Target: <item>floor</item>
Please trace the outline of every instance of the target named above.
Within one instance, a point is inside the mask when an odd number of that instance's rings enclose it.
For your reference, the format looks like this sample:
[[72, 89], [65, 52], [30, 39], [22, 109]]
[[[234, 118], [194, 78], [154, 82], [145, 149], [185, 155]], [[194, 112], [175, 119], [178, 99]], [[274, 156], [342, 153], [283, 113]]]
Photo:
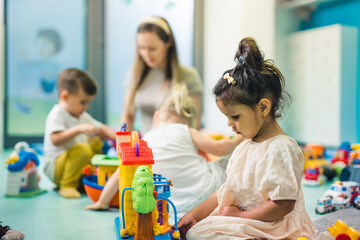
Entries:
[[[119, 214], [118, 209], [112, 209], [108, 212], [104, 212], [86, 211], [82, 209], [87, 205], [92, 201], [84, 194], [81, 199], [65, 199], [59, 196], [57, 192], [52, 190], [53, 186], [52, 182], [42, 173], [41, 156], [40, 154], [40, 166], [39, 170], [41, 175], [40, 188], [48, 191], [46, 193], [30, 198], [11, 198], [5, 197], [6, 181], [7, 171], [4, 166], [4, 162], [10, 154], [10, 150], [6, 150], [0, 154], [0, 221], [2, 221], [2, 225], [7, 225], [11, 228], [25, 232], [25, 239], [32, 240], [53, 240], [58, 239], [65, 240], [69, 239], [74, 240], [116, 239], [115, 226], [115, 219]], [[306, 209], [312, 220], [319, 216], [315, 214], [316, 199], [321, 196], [328, 188], [331, 183], [327, 183], [320, 187], [303, 187]]]

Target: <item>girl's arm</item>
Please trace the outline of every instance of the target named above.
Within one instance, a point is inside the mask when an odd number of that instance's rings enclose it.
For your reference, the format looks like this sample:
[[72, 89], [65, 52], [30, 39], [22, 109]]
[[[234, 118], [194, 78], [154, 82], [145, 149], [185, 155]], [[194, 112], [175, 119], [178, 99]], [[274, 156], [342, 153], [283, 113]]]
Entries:
[[196, 117], [195, 121], [194, 126], [196, 129], [200, 129], [201, 127], [201, 118], [202, 106], [201, 95], [199, 94], [192, 94], [190, 96], [194, 102], [196, 107]]
[[197, 148], [204, 152], [212, 154], [218, 156], [225, 155], [231, 153], [236, 147], [239, 144], [244, 140], [240, 135], [236, 135], [231, 139], [225, 139], [217, 140], [213, 139], [210, 137], [203, 134], [199, 131], [193, 128], [189, 128], [192, 140]]
[[121, 118], [121, 123], [125, 122], [127, 125], [128, 130], [131, 131], [133, 130], [133, 126], [135, 117], [135, 110], [134, 101], [131, 96], [131, 89], [127, 89], [125, 95], [125, 100], [124, 109]]
[[186, 239], [186, 234], [191, 227], [206, 217], [218, 206], [217, 193], [218, 192], [214, 192], [213, 194], [202, 203], [183, 216], [178, 223], [178, 228], [180, 232], [181, 238], [182, 239]]
[[229, 216], [245, 218], [250, 219], [263, 221], [268, 222], [277, 220], [283, 217], [289, 213], [294, 209], [295, 204], [296, 200], [280, 200], [272, 201], [270, 200], [253, 209], [246, 211], [242, 211], [235, 206], [227, 206], [219, 211], [220, 215], [225, 216]]

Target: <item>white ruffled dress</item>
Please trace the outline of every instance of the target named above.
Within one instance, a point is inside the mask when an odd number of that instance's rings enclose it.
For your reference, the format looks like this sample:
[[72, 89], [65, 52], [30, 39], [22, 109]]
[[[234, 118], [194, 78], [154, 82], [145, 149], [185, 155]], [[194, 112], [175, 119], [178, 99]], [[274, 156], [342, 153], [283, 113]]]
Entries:
[[[294, 139], [285, 135], [279, 135], [259, 143], [251, 140], [244, 140], [235, 150], [229, 161], [227, 169], [227, 180], [218, 191], [218, 198], [219, 206], [207, 217], [192, 227], [187, 234], [187, 239], [275, 239], [296, 239], [299, 237], [306, 237], [310, 240], [316, 238], [316, 231], [311, 220], [305, 210], [303, 193], [301, 187], [301, 179], [304, 162], [304, 157], [299, 147]], [[272, 222], [266, 222], [236, 217], [219, 216], [219, 209], [225, 206], [234, 205], [244, 210], [249, 210], [254, 208], [269, 200], [297, 200], [293, 211], [282, 218]]]

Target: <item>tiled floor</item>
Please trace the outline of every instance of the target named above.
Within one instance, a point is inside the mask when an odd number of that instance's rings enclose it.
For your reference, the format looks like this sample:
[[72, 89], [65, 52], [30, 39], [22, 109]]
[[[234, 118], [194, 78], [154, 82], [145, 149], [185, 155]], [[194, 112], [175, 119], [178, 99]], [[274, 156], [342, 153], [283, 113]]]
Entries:
[[[0, 153], [0, 220], [4, 225], [8, 225], [13, 229], [24, 231], [27, 240], [74, 240], [111, 239], [116, 239], [114, 223], [115, 217], [119, 216], [118, 209], [113, 209], [109, 212], [102, 212], [86, 211], [82, 209], [92, 201], [84, 194], [81, 199], [74, 199], [70, 200], [60, 197], [57, 192], [52, 190], [53, 185], [46, 176], [43, 175], [41, 163], [39, 169], [41, 177], [40, 188], [48, 190], [47, 193], [31, 198], [11, 198], [5, 197], [6, 179], [7, 171], [4, 166], [5, 159], [10, 155], [10, 150]], [[320, 187], [303, 187], [305, 197], [306, 209], [312, 220], [317, 217], [314, 211], [316, 203], [316, 199], [321, 196], [325, 190], [329, 187], [330, 183]]]

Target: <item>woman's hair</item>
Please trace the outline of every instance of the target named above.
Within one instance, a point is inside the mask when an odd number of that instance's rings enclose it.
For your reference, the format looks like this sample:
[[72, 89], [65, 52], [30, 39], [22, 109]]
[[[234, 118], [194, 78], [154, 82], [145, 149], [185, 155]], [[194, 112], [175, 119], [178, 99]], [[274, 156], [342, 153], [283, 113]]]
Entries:
[[[173, 33], [168, 23], [165, 18], [159, 17], [151, 17], [143, 20], [140, 24], [137, 31], [137, 34], [141, 33], [150, 32], [154, 33], [165, 43], [170, 43], [168, 50], [166, 60], [167, 58], [165, 69], [165, 80], [171, 83], [179, 82], [179, 68], [180, 68], [177, 54], [177, 50]], [[137, 51], [134, 70], [135, 84], [135, 89], [138, 89], [144, 80], [148, 73], [150, 69], [146, 64]]]
[[188, 94], [187, 88], [183, 85], [179, 84], [175, 84], [172, 91], [171, 95], [164, 103], [161, 107], [159, 111], [159, 117], [163, 119], [178, 119], [183, 121], [181, 122], [186, 122], [193, 127], [196, 113], [196, 107], [192, 99]]
[[234, 58], [237, 62], [235, 67], [226, 71], [219, 81], [217, 83], [213, 90], [217, 100], [221, 100], [224, 104], [229, 105], [242, 104], [247, 105], [254, 109], [254, 108], [262, 98], [268, 98], [271, 102], [271, 109], [270, 113], [273, 118], [281, 117], [280, 108], [283, 107], [284, 102], [284, 98], [289, 96], [283, 89], [285, 85], [284, 77], [279, 70], [270, 59], [264, 60], [264, 57], [257, 44], [253, 38], [245, 38], [240, 41]]

